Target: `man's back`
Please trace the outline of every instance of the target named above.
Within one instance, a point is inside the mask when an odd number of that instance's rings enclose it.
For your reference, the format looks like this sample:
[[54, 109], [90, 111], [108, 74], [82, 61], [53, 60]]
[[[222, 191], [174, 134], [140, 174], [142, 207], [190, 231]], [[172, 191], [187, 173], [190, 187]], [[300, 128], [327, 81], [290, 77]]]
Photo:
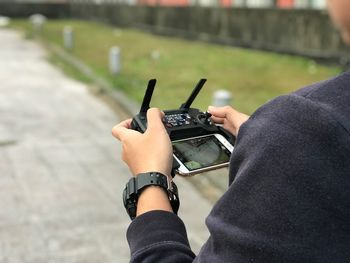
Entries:
[[206, 221], [212, 235], [199, 256], [207, 262], [291, 262], [349, 262], [350, 258], [350, 82], [350, 73], [345, 73], [336, 78], [302, 89], [290, 95], [280, 97], [259, 108], [240, 129], [231, 162], [230, 173], [230, 188], [218, 202]]

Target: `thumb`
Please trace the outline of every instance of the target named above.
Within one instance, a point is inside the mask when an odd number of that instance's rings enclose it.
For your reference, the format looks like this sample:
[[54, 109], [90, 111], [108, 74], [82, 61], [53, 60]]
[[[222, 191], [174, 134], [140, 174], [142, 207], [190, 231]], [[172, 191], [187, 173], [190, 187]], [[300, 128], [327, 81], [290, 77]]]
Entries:
[[209, 106], [208, 108], [208, 112], [212, 114], [212, 115], [216, 117], [225, 118], [228, 113], [228, 109], [227, 106], [221, 107]]
[[165, 115], [157, 108], [150, 108], [147, 112], [147, 130], [152, 130], [156, 129], [157, 130], [161, 129], [165, 129], [162, 121], [162, 117]]

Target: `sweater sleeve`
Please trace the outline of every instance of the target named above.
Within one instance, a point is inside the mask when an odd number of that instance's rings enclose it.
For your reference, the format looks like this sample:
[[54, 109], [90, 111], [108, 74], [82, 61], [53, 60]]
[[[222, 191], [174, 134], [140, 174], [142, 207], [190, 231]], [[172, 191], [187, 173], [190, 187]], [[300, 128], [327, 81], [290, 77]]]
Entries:
[[177, 262], [181, 263], [192, 262], [195, 257], [194, 253], [191, 251], [185, 227], [181, 219], [176, 215], [172, 213], [164, 211], [150, 211], [135, 218], [129, 227], [127, 233], [127, 237], [131, 252], [131, 258], [130, 262], [144, 262], [142, 263], [167, 262], [172, 263]]

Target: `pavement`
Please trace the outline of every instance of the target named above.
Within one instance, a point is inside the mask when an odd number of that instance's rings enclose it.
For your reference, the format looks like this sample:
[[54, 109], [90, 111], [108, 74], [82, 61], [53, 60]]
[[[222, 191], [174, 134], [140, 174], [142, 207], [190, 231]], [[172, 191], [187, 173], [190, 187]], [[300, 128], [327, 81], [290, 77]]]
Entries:
[[[22, 38], [18, 33], [9, 29], [0, 29], [0, 263], [90, 263], [129, 262], [129, 250], [125, 236], [130, 220], [126, 214], [121, 199], [122, 191], [130, 175], [128, 169], [121, 160], [119, 143], [111, 136], [111, 128], [122, 119], [103, 101], [92, 94], [86, 85], [68, 78], [59, 70], [47, 62], [45, 50], [36, 43]], [[191, 245], [196, 253], [209, 235], [205, 226], [204, 221], [212, 206], [187, 179], [176, 177], [175, 181], [178, 185], [182, 202], [179, 214], [186, 224]]]

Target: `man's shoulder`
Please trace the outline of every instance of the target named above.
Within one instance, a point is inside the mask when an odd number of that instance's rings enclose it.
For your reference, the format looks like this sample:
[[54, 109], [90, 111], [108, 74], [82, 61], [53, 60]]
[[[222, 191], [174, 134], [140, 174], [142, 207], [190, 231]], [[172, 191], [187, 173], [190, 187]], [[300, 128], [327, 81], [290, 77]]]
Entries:
[[308, 86], [297, 91], [291, 94], [291, 96], [299, 96], [307, 100], [321, 108], [326, 111], [330, 114], [350, 132], [350, 72], [345, 72], [345, 73], [330, 79]]
[[350, 72], [346, 72], [344, 73], [329, 79], [316, 83], [310, 85], [298, 90], [292, 94], [300, 96], [307, 98], [316, 102], [332, 104], [334, 102], [339, 103], [339, 97], [344, 97], [343, 101], [348, 105], [350, 100], [345, 100], [345, 98], [349, 98], [350, 94]]
[[310, 85], [290, 94], [277, 97], [261, 107], [252, 115], [250, 119], [266, 123], [271, 122], [279, 122], [284, 121], [292, 125], [297, 125], [299, 128], [301, 124], [308, 127], [313, 123], [327, 125], [326, 123], [333, 123], [339, 126], [339, 123], [350, 135], [350, 72], [347, 72], [333, 78]]

